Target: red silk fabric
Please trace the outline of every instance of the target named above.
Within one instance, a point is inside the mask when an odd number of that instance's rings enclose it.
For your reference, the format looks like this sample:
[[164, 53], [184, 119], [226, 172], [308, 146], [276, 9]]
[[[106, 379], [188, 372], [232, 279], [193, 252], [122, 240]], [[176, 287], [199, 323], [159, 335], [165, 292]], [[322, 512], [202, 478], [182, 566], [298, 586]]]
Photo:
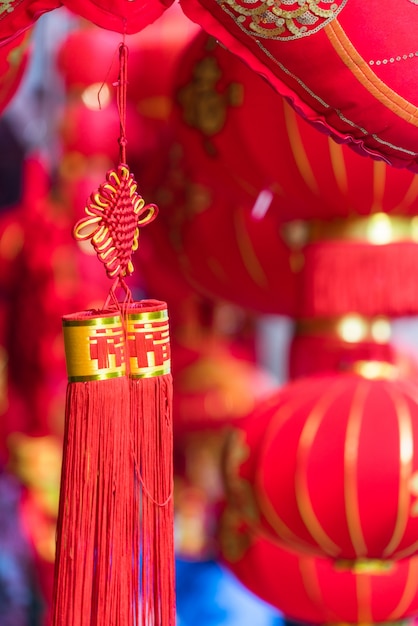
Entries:
[[138, 32], [153, 22], [162, 15], [167, 8], [172, 4], [173, 0], [160, 1], [156, 0], [64, 0], [63, 4], [73, 12], [103, 28], [121, 33], [132, 34]]
[[340, 0], [331, 6], [329, 2], [275, 2], [240, 0], [180, 0], [185, 13], [266, 79], [282, 95], [291, 101], [295, 109], [319, 129], [348, 144], [364, 155], [368, 154], [385, 160], [393, 165], [418, 171], [418, 87], [416, 79], [416, 32], [418, 24], [418, 6], [412, 1], [371, 0], [365, 3], [358, 0]]
[[24, 31], [34, 24], [41, 15], [47, 12], [60, 7], [62, 3], [57, 0], [7, 0], [0, 9], [0, 46], [12, 41]]

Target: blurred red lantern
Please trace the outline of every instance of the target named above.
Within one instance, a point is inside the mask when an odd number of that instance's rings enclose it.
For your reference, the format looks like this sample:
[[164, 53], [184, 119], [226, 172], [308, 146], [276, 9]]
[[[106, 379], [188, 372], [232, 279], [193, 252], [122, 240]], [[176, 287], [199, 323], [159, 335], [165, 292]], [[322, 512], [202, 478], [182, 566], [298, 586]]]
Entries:
[[177, 254], [185, 277], [200, 292], [211, 297], [228, 301], [252, 311], [293, 315], [297, 307], [297, 288], [296, 277], [291, 267], [289, 250], [281, 237], [276, 215], [269, 211], [261, 220], [251, 211], [251, 207], [238, 200], [225, 189], [222, 193], [216, 189], [195, 182], [187, 187], [184, 205], [177, 203], [170, 208], [171, 213], [167, 221], [172, 243]]
[[403, 376], [411, 377], [416, 375], [417, 365], [414, 358], [393, 343], [391, 320], [385, 317], [367, 318], [352, 312], [342, 317], [296, 320], [289, 348], [288, 365], [288, 374], [291, 379], [322, 373], [360, 371], [365, 368], [380, 370], [395, 368]]
[[388, 167], [385, 163], [362, 157], [313, 128], [291, 108], [287, 101], [276, 93], [268, 83], [206, 33], [201, 31], [186, 47], [177, 68], [174, 89], [173, 131], [184, 152], [187, 169], [192, 179], [196, 176], [212, 185], [229, 186], [235, 194], [250, 194], [253, 204], [263, 189], [272, 192], [268, 210], [277, 211], [281, 222], [298, 219], [350, 217], [382, 212], [398, 215], [415, 215], [418, 211], [418, 181], [410, 171]]
[[266, 396], [277, 386], [273, 376], [247, 358], [239, 358], [233, 351], [233, 345], [211, 335], [191, 344], [178, 342], [173, 345], [173, 371], [176, 382], [176, 390], [174, 396], [173, 417], [174, 427], [178, 433], [209, 429], [220, 430], [226, 425], [243, 419], [248, 413], [252, 412], [259, 401]]
[[219, 337], [207, 328], [196, 326], [193, 330], [188, 326], [183, 330], [190, 336], [172, 344], [172, 357], [175, 386], [173, 400], [173, 414], [175, 461], [177, 552], [184, 557], [198, 559], [213, 558], [217, 551], [216, 534], [219, 522], [219, 511], [225, 500], [225, 496], [220, 468], [230, 425], [239, 423], [242, 419], [256, 404], [276, 387], [274, 377], [247, 357], [238, 356], [236, 341], [228, 341]]
[[[418, 292], [414, 279], [418, 253], [415, 215], [418, 210], [418, 183], [412, 172], [362, 157], [312, 128], [259, 76], [205, 33], [200, 33], [187, 47], [179, 65], [175, 87], [175, 105], [172, 122], [174, 136], [184, 155], [180, 168], [185, 179], [186, 205], [180, 203], [173, 210], [172, 227], [186, 274], [198, 288], [256, 310], [308, 317], [342, 315], [356, 311], [366, 316], [415, 314], [418, 310]], [[214, 245], [215, 235], [226, 245]]]
[[332, 135], [363, 153], [385, 159], [394, 165], [418, 169], [418, 127], [417, 118], [418, 90], [415, 78], [416, 50], [415, 33], [418, 22], [418, 12], [414, 0], [394, 4], [389, 0], [363, 3], [358, 0], [338, 0], [331, 4], [326, 0], [313, 3], [306, 1], [291, 1], [272, 3], [264, 1], [230, 0], [181, 0], [186, 13], [260, 74], [301, 113], [319, 129]]
[[247, 536], [244, 530], [224, 527], [221, 533], [222, 560], [241, 582], [260, 598], [276, 607], [287, 616], [298, 621], [317, 624], [343, 623], [356, 624], [392, 622], [415, 616], [418, 611], [418, 595], [416, 583], [418, 572], [418, 556], [382, 565], [375, 562], [363, 562], [353, 569], [348, 566], [339, 566], [330, 559], [314, 557], [279, 546], [263, 538]]
[[30, 52], [29, 48], [31, 35], [31, 31], [26, 31], [10, 42], [0, 47], [0, 113], [4, 110], [14, 95], [18, 88], [27, 66]]
[[418, 550], [417, 533], [418, 520], [417, 497], [418, 458], [415, 444], [418, 434], [418, 389], [412, 380], [368, 379], [352, 374], [308, 377], [289, 385], [258, 406], [247, 423], [241, 439], [231, 449], [231, 459], [243, 461], [238, 472], [244, 495], [243, 506], [251, 510], [255, 526], [289, 546], [340, 560], [373, 559], [401, 559], [415, 554]]

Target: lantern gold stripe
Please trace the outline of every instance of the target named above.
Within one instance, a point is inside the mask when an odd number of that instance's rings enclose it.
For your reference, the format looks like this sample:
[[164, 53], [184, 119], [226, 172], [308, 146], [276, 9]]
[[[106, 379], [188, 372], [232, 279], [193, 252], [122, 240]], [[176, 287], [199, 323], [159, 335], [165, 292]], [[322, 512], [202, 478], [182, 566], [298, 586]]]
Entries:
[[373, 213], [380, 212], [383, 210], [383, 201], [385, 189], [386, 175], [386, 166], [385, 162], [381, 161], [373, 161], [373, 204], [371, 208]]
[[383, 552], [383, 557], [393, 554], [401, 541], [408, 523], [411, 505], [411, 495], [409, 489], [409, 482], [412, 476], [413, 444], [413, 431], [410, 411], [407, 403], [404, 398], [399, 392], [387, 385], [387, 391], [395, 410], [398, 422], [399, 436], [399, 452], [400, 470], [399, 483], [398, 510], [396, 522], [392, 537], [388, 544]]
[[357, 601], [357, 624], [373, 624], [374, 620], [373, 620], [371, 608], [372, 608], [372, 601], [371, 576], [368, 574], [357, 574], [355, 577], [355, 581]]
[[343, 196], [347, 196], [348, 190], [348, 183], [346, 166], [344, 152], [342, 146], [330, 138], [328, 138], [328, 144], [332, 169], [337, 186], [340, 192]]
[[319, 197], [319, 191], [318, 184], [313, 171], [303, 143], [299, 128], [297, 115], [291, 107], [290, 105], [283, 101], [283, 109], [287, 133], [295, 163], [302, 178], [311, 192], [312, 192]]
[[418, 114], [417, 107], [389, 88], [371, 69], [366, 61], [362, 58], [349, 39], [337, 19], [323, 28], [332, 46], [340, 58], [366, 90], [384, 106], [412, 126], [418, 126]]
[[299, 558], [299, 568], [301, 575], [302, 583], [307, 595], [315, 606], [322, 614], [325, 607], [327, 612], [326, 617], [324, 614], [324, 622], [329, 623], [336, 624], [340, 621], [337, 615], [335, 615], [328, 603], [324, 601], [322, 590], [318, 575], [318, 571], [314, 558], [302, 555]]
[[411, 204], [415, 202], [418, 196], [418, 176], [414, 176], [412, 180], [410, 185], [407, 190], [404, 197], [398, 205], [398, 206], [394, 208], [394, 212], [404, 213], [408, 209], [410, 208]]
[[253, 247], [251, 240], [245, 228], [245, 225], [242, 214], [242, 210], [236, 209], [233, 214], [234, 222], [234, 228], [237, 242], [243, 264], [249, 275], [255, 283], [257, 285], [264, 288], [268, 288], [268, 281], [262, 266], [258, 259]]
[[[277, 534], [279, 538], [287, 542], [290, 547], [300, 548], [301, 542], [299, 538], [293, 533], [280, 517], [277, 512], [273, 507], [265, 492], [263, 481], [263, 470], [262, 463], [259, 462], [255, 477], [254, 495], [260, 511], [264, 516], [267, 521]], [[304, 399], [300, 397], [297, 401], [289, 402], [281, 406], [279, 410], [274, 415], [270, 421], [265, 434], [263, 445], [263, 450], [267, 449], [272, 439], [276, 438], [278, 429], [280, 425], [287, 421], [300, 406], [304, 404]], [[263, 451], [260, 452], [260, 459], [263, 455]], [[308, 544], [306, 547], [312, 549]]]
[[369, 385], [366, 381], [359, 384], [356, 390], [349, 413], [345, 440], [344, 453], [344, 488], [345, 510], [349, 533], [352, 544], [357, 557], [366, 556], [367, 552], [367, 547], [362, 531], [358, 491], [358, 477], [357, 472], [359, 443], [362, 419], [364, 411], [364, 406]]
[[403, 588], [403, 592], [398, 604], [391, 614], [387, 618], [386, 622], [391, 622], [403, 619], [405, 615], [416, 595], [416, 591], [418, 576], [418, 558], [414, 558], [409, 560], [408, 561], [408, 569], [407, 578]]
[[322, 421], [325, 416], [328, 409], [338, 395], [341, 386], [337, 383], [330, 387], [327, 393], [321, 396], [311, 411], [306, 421], [299, 439], [299, 446], [297, 452], [297, 461], [295, 475], [295, 493], [299, 512], [309, 532], [318, 545], [326, 553], [331, 556], [338, 556], [340, 552], [339, 546], [328, 536], [315, 513], [310, 496], [307, 478], [307, 467], [310, 451]]

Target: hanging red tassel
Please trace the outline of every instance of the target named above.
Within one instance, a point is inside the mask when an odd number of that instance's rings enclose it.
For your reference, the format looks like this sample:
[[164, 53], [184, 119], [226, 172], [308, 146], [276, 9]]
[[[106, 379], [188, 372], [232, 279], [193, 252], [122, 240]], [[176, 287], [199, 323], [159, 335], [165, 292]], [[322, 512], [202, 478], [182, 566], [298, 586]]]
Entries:
[[175, 622], [174, 569], [167, 566], [174, 562], [173, 521], [173, 458], [172, 435], [172, 377], [170, 371], [170, 352], [167, 304], [153, 300], [145, 300], [132, 304], [127, 311], [127, 339], [129, 358], [132, 430], [136, 435], [134, 439], [138, 473], [142, 489], [142, 526], [141, 549], [143, 566], [141, 579], [142, 625], [146, 626], [150, 624], [169, 625]]
[[[138, 248], [139, 228], [155, 219], [158, 210], [155, 205], [146, 205], [137, 191], [137, 185], [125, 162], [126, 45], [121, 44], [118, 101], [121, 116], [120, 161], [118, 168], [107, 173], [106, 180], [91, 197], [85, 209], [87, 216], [76, 224], [74, 233], [77, 240], [90, 240], [109, 277], [114, 280], [103, 311], [86, 311], [63, 318], [68, 377], [68, 384], [59, 516], [57, 527], [57, 552], [53, 609], [53, 626], [175, 626], [173, 524], [172, 393], [168, 317], [165, 303], [157, 301], [133, 302], [125, 278], [133, 272], [132, 252]], [[118, 301], [115, 294], [119, 288], [125, 293], [123, 302]]]
[[[75, 626], [118, 623], [123, 603], [128, 607], [132, 600], [128, 584], [133, 547], [129, 532], [119, 532], [133, 522], [138, 512], [134, 510], [132, 495], [134, 491], [132, 466], [127, 455], [129, 448], [129, 387], [126, 375], [124, 328], [121, 316], [115, 311], [103, 311], [99, 313], [85, 312], [65, 317], [63, 323], [68, 375], [66, 422], [62, 470], [56, 565], [54, 625], [71, 624]], [[126, 620], [127, 626], [135, 622]]]

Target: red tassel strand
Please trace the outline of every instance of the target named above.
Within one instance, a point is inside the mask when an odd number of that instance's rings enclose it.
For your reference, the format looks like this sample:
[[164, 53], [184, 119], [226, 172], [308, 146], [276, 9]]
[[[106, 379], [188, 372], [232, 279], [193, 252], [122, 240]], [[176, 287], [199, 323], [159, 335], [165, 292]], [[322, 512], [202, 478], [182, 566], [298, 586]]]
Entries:
[[[127, 527], [138, 517], [131, 498], [134, 491], [132, 466], [126, 453], [130, 445], [129, 417], [130, 413], [129, 388], [123, 352], [124, 342], [122, 320], [115, 312], [95, 314], [87, 312], [65, 317], [67, 365], [69, 372], [59, 514], [54, 603], [54, 626], [119, 625], [121, 615], [128, 616], [132, 597], [128, 584], [132, 562], [132, 539]], [[128, 626], [134, 623], [132, 619], [123, 621]]]
[[142, 626], [155, 625], [170, 626], [175, 624], [174, 572], [173, 452], [172, 433], [172, 379], [170, 371], [170, 355], [168, 317], [165, 303], [151, 300], [135, 303], [128, 308], [127, 329], [130, 363], [131, 414], [135, 442], [134, 454], [137, 461], [137, 475], [142, 487], [142, 522], [143, 530], [141, 540], [142, 567], [141, 586], [142, 610]]
[[[74, 233], [77, 240], [90, 240], [109, 277], [115, 280], [107, 300], [112, 309], [99, 312], [84, 312], [63, 318], [68, 377], [66, 420], [59, 517], [57, 528], [58, 539], [53, 610], [55, 626], [175, 626], [173, 506], [172, 380], [171, 376], [168, 316], [165, 302], [150, 300], [133, 303], [125, 278], [133, 272], [132, 252], [138, 248], [139, 228], [152, 221], [159, 211], [155, 205], [146, 205], [137, 191], [137, 185], [125, 162], [125, 116], [127, 47], [121, 43], [118, 100], [121, 121], [120, 152], [121, 161], [118, 168], [107, 173], [106, 182], [90, 197], [85, 210], [87, 216], [76, 224]], [[125, 303], [119, 303], [115, 295], [118, 288], [125, 292]]]

